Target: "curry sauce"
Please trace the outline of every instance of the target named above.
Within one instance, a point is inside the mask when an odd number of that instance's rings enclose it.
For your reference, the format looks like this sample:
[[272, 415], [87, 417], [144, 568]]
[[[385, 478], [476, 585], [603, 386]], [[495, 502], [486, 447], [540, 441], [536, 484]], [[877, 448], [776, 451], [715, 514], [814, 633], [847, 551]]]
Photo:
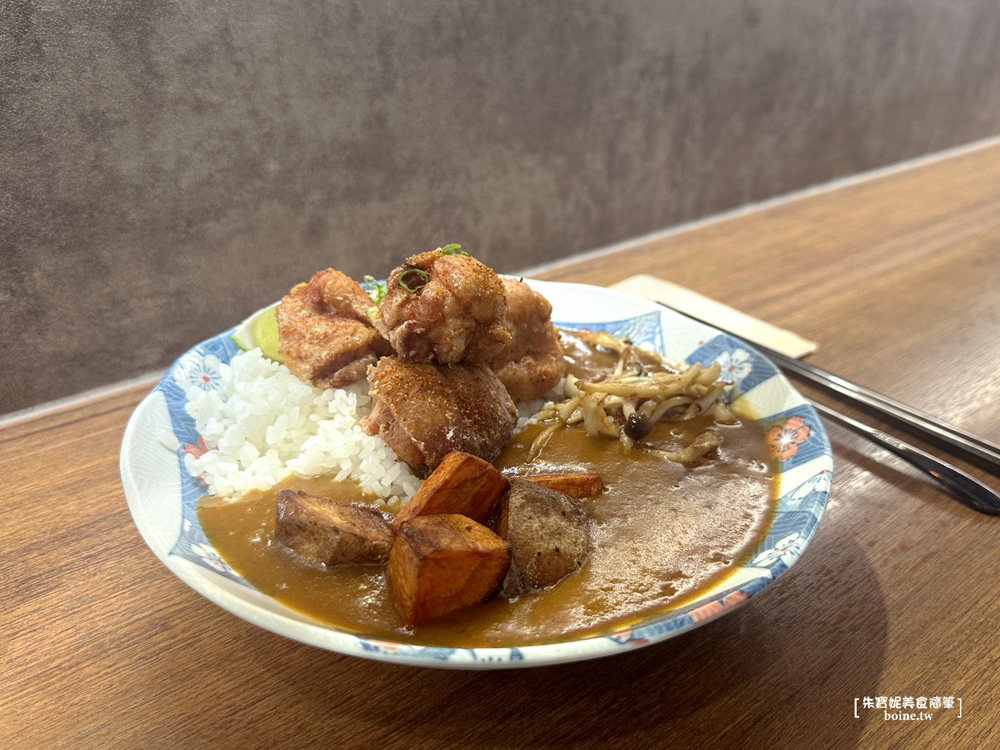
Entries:
[[[581, 569], [550, 589], [509, 601], [497, 598], [411, 630], [404, 629], [389, 598], [382, 564], [327, 568], [307, 564], [273, 539], [276, 492], [284, 488], [299, 489], [347, 502], [370, 502], [355, 484], [294, 477], [269, 491], [249, 493], [237, 501], [206, 497], [199, 505], [199, 518], [210, 542], [224, 559], [252, 585], [285, 604], [344, 630], [377, 638], [458, 647], [482, 647], [538, 644], [569, 637], [584, 637], [628, 627], [634, 621], [687, 604], [745, 562], [768, 529], [776, 502], [771, 469], [760, 432], [747, 420], [734, 425], [711, 425], [720, 435], [720, 448], [712, 457], [692, 465], [677, 464], [634, 450], [626, 454], [620, 442], [588, 436], [581, 427], [558, 430], [534, 463], [524, 463], [538, 425], [530, 425], [515, 438], [495, 464], [506, 474], [522, 475], [581, 470], [600, 474], [607, 488], [601, 496], [581, 501], [592, 525], [591, 553]], [[713, 423], [707, 417], [676, 424], [661, 424], [649, 438], [655, 442], [684, 441]]]

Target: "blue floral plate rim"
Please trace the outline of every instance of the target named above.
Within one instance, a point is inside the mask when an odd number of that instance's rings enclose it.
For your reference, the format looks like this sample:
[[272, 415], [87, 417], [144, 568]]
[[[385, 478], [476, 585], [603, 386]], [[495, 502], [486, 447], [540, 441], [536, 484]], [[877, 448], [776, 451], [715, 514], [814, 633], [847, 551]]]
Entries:
[[206, 340], [180, 357], [133, 413], [123, 437], [119, 466], [128, 504], [141, 535], [157, 557], [186, 584], [222, 608], [265, 629], [314, 646], [349, 655], [403, 664], [464, 669], [494, 669], [564, 663], [606, 656], [660, 642], [700, 626], [740, 606], [783, 575], [800, 557], [817, 529], [828, 500], [833, 474], [832, 452], [822, 423], [815, 411], [768, 359], [745, 343], [652, 302], [620, 292], [588, 285], [525, 279], [552, 301], [554, 322], [565, 327], [607, 330], [686, 362], [719, 360], [732, 381], [730, 400], [746, 399], [778, 461], [779, 502], [769, 532], [748, 561], [695, 603], [642, 620], [629, 628], [595, 637], [561, 640], [539, 645], [465, 649], [382, 640], [334, 628], [288, 608], [249, 586], [216, 555], [198, 526], [193, 504], [204, 491], [184, 471], [183, 451], [192, 447], [193, 424], [184, 411], [179, 378], [211, 378], [212, 363], [226, 361], [237, 352], [229, 330]]

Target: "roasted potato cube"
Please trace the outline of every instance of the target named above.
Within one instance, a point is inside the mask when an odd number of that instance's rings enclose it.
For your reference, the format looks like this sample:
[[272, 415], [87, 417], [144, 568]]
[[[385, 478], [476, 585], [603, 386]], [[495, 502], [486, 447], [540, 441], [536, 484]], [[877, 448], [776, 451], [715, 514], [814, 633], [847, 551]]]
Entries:
[[413, 627], [427, 621], [483, 601], [497, 591], [507, 572], [510, 561], [510, 550], [507, 544], [487, 528], [467, 517], [456, 514], [437, 514], [417, 517], [403, 524], [398, 531], [390, 556], [387, 571], [387, 584], [394, 606], [407, 627]]
[[511, 545], [512, 563], [500, 594], [509, 598], [554, 585], [582, 566], [589, 552], [590, 544], [589, 522], [584, 513], [568, 495], [539, 484], [515, 478], [510, 480], [510, 491], [502, 503], [497, 524], [498, 533]]
[[392, 524], [397, 530], [407, 521], [419, 516], [447, 513], [464, 515], [481, 524], [486, 524], [493, 515], [498, 500], [508, 487], [508, 480], [488, 462], [471, 454], [452, 450], [443, 460], [396, 516]]
[[603, 481], [599, 475], [587, 473], [568, 473], [564, 474], [555, 474], [526, 476], [522, 479], [540, 484], [578, 499], [595, 497], [601, 494], [604, 489]]
[[286, 489], [278, 494], [275, 533], [275, 540], [307, 559], [330, 566], [357, 563], [374, 563], [388, 560], [394, 538], [394, 531], [384, 516], [373, 507], [334, 501]]

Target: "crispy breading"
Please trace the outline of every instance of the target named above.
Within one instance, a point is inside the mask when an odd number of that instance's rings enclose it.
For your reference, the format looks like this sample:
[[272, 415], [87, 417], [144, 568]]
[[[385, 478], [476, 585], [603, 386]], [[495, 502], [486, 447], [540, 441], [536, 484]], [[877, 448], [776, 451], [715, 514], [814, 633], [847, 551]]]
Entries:
[[385, 357], [368, 370], [370, 392], [376, 403], [371, 413], [360, 425], [369, 434], [379, 434], [400, 457], [416, 469], [435, 468], [451, 450], [464, 451], [490, 462], [497, 458], [510, 438], [517, 418], [516, 408], [496, 375], [483, 365], [437, 365], [408, 363], [396, 357]]
[[515, 402], [531, 401], [539, 398], [555, 386], [566, 373], [567, 363], [551, 320], [551, 305], [545, 297], [519, 280], [507, 277], [502, 279], [505, 288], [507, 328], [512, 334], [509, 342], [489, 363]]
[[504, 286], [493, 271], [475, 258], [462, 253], [448, 254], [436, 250], [411, 256], [399, 267], [394, 270], [387, 281], [386, 293], [373, 316], [374, 324], [401, 358], [416, 363], [485, 363], [495, 356], [510, 338], [505, 322], [506, 301]]
[[344, 274], [334, 269], [326, 269], [315, 274], [310, 281], [297, 285], [283, 299], [276, 310], [279, 330], [279, 350], [288, 369], [298, 378], [321, 388], [333, 388], [346, 386], [364, 377], [367, 368], [376, 362], [378, 357], [389, 352], [389, 346], [370, 322], [367, 314], [372, 305], [371, 299], [361, 286]]

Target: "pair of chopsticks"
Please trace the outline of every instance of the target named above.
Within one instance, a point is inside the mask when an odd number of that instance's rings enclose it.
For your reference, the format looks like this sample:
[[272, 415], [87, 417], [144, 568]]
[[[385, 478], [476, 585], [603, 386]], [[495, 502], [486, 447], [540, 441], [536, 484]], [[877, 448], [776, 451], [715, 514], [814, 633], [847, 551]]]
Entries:
[[[1000, 446], [921, 411], [809, 364], [763, 346], [694, 316], [657, 301], [662, 306], [698, 322], [720, 330], [760, 351], [784, 372], [836, 396], [847, 403], [893, 423], [957, 456], [961, 457], [996, 474], [1000, 468]], [[948, 488], [961, 500], [974, 509], [990, 515], [1000, 515], [1000, 496], [988, 486], [956, 467], [900, 439], [862, 423], [818, 402], [809, 403], [823, 416], [857, 433], [910, 463]]]

